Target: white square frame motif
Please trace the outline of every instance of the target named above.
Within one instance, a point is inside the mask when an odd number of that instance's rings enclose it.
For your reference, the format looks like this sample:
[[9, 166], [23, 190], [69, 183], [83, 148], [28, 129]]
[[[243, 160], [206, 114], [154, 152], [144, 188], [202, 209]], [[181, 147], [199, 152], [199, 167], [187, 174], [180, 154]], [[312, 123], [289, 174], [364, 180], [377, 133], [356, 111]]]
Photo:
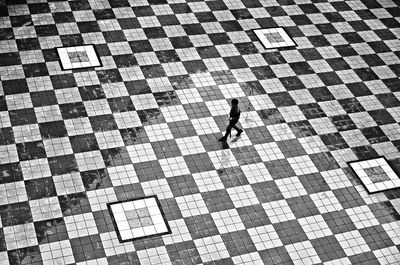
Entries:
[[[60, 47], [56, 48], [59, 57], [60, 63], [62, 70], [69, 70], [85, 68], [103, 66], [94, 45], [79, 45], [81, 46]], [[73, 62], [69, 54], [73, 53], [77, 53], [82, 51], [86, 55], [88, 60], [85, 61]]]
[[[296, 44], [283, 28], [267, 28], [265, 29], [257, 29], [253, 30], [256, 35], [259, 39], [260, 41], [263, 45], [265, 49], [282, 48], [291, 47], [296, 46]], [[277, 41], [272, 42], [267, 38], [267, 34], [269, 34], [273, 36], [277, 34], [281, 37], [281, 40], [274, 39]]]
[[[157, 196], [153, 195], [154, 196], [149, 196], [108, 203], [107, 206], [115, 228], [117, 233], [118, 238], [121, 243], [142, 239], [154, 236], [159, 236], [172, 233], [170, 227], [166, 219]], [[127, 217], [128, 211], [133, 211], [144, 210], [149, 216], [141, 217], [135, 220]], [[134, 221], [141, 223], [140, 218], [146, 218], [149, 222], [151, 218], [151, 224], [144, 226], [132, 227], [131, 222]]]
[[[389, 190], [391, 189], [400, 188], [400, 179], [399, 177], [388, 163], [385, 157], [378, 157], [371, 159], [358, 161], [348, 162], [350, 167], [356, 175], [361, 181], [363, 185], [370, 194]], [[385, 174], [378, 175], [377, 181], [372, 180], [370, 175], [368, 175], [367, 170], [375, 172], [377, 170]], [[386, 179], [379, 179], [382, 175]]]

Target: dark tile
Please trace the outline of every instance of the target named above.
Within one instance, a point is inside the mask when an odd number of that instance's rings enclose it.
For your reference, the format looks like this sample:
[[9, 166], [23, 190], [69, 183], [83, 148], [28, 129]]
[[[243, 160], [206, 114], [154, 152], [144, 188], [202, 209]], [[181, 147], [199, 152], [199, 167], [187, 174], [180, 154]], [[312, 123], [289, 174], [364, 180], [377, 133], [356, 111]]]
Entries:
[[133, 163], [132, 162], [128, 152], [125, 146], [120, 146], [122, 147], [106, 149], [101, 150], [101, 153], [106, 166], [107, 167], [113, 167], [125, 165]]
[[342, 207], [346, 209], [363, 206], [367, 204], [354, 187], [344, 187], [342, 188], [333, 190], [333, 192], [335, 196], [338, 200], [342, 206]]
[[316, 88], [312, 88], [308, 89], [311, 94], [317, 102], [326, 101], [335, 100], [335, 98], [329, 90], [328, 88], [324, 87], [318, 87]]
[[170, 139], [170, 140], [159, 141], [151, 142], [152, 147], [157, 157], [157, 159], [163, 159], [175, 157], [180, 156], [182, 156], [181, 152], [175, 140], [174, 139]]
[[266, 94], [266, 92], [262, 85], [261, 85], [259, 81], [249, 81], [247, 82], [239, 82], [239, 84], [246, 96], [255, 95], [259, 95]]
[[360, 129], [363, 134], [371, 144], [389, 141], [389, 139], [385, 134], [380, 127], [376, 126], [377, 127], [372, 127], [362, 128]]
[[60, 35], [60, 37], [62, 44], [63, 47], [71, 46], [84, 45], [85, 45], [85, 43], [83, 38], [81, 34], [70, 34], [68, 35]]
[[348, 144], [346, 142], [340, 134], [340, 133], [336, 132], [338, 133], [332, 133], [321, 135], [320, 136], [321, 139], [328, 148], [330, 151], [335, 150], [343, 149], [345, 148], [349, 148]]
[[33, 108], [28, 108], [30, 109], [21, 109], [9, 111], [9, 115], [12, 127], [13, 126], [18, 126], [37, 123], [37, 121], [35, 113]]
[[79, 193], [70, 194], [59, 196], [58, 197], [59, 201], [61, 210], [63, 214], [63, 216], [69, 216], [78, 214], [82, 214], [92, 212], [89, 201], [87, 197], [86, 192], [81, 192]]
[[277, 92], [275, 93], [270, 93], [269, 96], [277, 108], [282, 107], [296, 105], [296, 103], [293, 99], [288, 92]]
[[34, 77], [45, 76], [49, 75], [49, 73], [47, 69], [47, 65], [44, 63], [35, 63], [31, 64], [23, 64], [23, 68], [25, 75], [25, 77], [29, 78], [30, 77]]
[[[50, 76], [51, 81], [54, 89], [60, 89], [65, 88], [76, 87], [77, 85], [73, 74], [72, 73], [70, 74], [61, 74], [54, 76]], [[58, 56], [57, 57], [58, 59]]]
[[2, 228], [0, 228], [0, 251], [7, 251], [7, 248], [5, 238], [4, 232]]
[[307, 153], [304, 149], [300, 143], [297, 139], [287, 139], [289, 140], [277, 141], [276, 142], [276, 143], [281, 151], [284, 155], [286, 158], [300, 156], [307, 155]]
[[79, 87], [79, 92], [82, 99], [83, 100], [85, 101], [90, 100], [95, 100], [102, 99], [106, 98], [104, 91], [101, 85], [90, 85], [92, 86], [87, 86]]
[[47, 220], [36, 222], [34, 222], [35, 232], [36, 230], [37, 239], [39, 244], [44, 244], [56, 242], [66, 240], [68, 239], [68, 234], [64, 219], [62, 218], [57, 218], [55, 219]]
[[332, 232], [332, 233], [337, 234], [348, 232], [358, 229], [356, 227], [344, 209], [339, 211], [330, 212], [326, 213], [323, 213], [322, 216]]
[[146, 80], [133, 80], [135, 81], [130, 81], [124, 82], [126, 87], [129, 94], [130, 95], [135, 95], [152, 93], [152, 92]]
[[235, 10], [231, 10], [231, 12], [236, 19], [237, 20], [248, 19], [252, 19], [253, 17], [251, 13], [246, 9], [233, 9]]
[[211, 11], [227, 10], [228, 8], [224, 2], [220, 0], [216, 0], [218, 1], [212, 1], [206, 2], [206, 3]]
[[123, 31], [121, 30], [114, 30], [112, 31], [103, 31], [102, 33], [106, 42], [109, 43], [118, 42], [122, 42], [127, 40], [125, 36]]
[[279, 223], [273, 224], [273, 226], [280, 239], [284, 245], [292, 244], [307, 240], [308, 240], [308, 238], [301, 226], [297, 220], [290, 220], [288, 221], [281, 222]]
[[351, 149], [356, 156], [357, 156], [358, 160], [363, 160], [368, 159], [375, 158], [379, 156], [377, 152], [372, 146], [366, 145], [365, 146], [361, 146], [353, 147]]
[[115, 227], [114, 227], [112, 219], [108, 210], [103, 210], [101, 211], [97, 211], [93, 212], [93, 216], [99, 233], [106, 233], [115, 231]]
[[78, 0], [74, 1], [69, 1], [69, 5], [70, 5], [72, 11], [86, 10], [90, 10], [91, 8], [90, 4], [88, 0]]
[[11, 250], [8, 251], [8, 261], [12, 264], [34, 264], [34, 265], [38, 264], [43, 264], [42, 259], [42, 258], [39, 246], [30, 246], [32, 247], [28, 247]]
[[[240, 231], [236, 231], [223, 234], [221, 236], [222, 239], [230, 256], [233, 257], [238, 255], [242, 255], [250, 253], [251, 253], [257, 250], [247, 230], [242, 230]], [[227, 263], [223, 263], [221, 264], [225, 264]]]
[[110, 98], [107, 100], [111, 110], [113, 113], [117, 113], [129, 111], [135, 111], [135, 108], [131, 98], [128, 96], [122, 96], [124, 97], [114, 98]]
[[179, 242], [172, 245], [166, 245], [166, 249], [171, 260], [173, 264], [201, 264], [202, 262], [200, 255], [193, 241], [182, 241], [184, 242]]
[[118, 18], [118, 22], [122, 30], [128, 29], [137, 29], [141, 28], [141, 26], [137, 18], [132, 17], [129, 17], [125, 18]]
[[377, 258], [373, 252], [363, 252], [349, 257], [351, 264], [376, 265], [380, 265], [381, 263]]
[[281, 247], [267, 249], [258, 252], [264, 264], [279, 264], [292, 265], [294, 264], [285, 247], [281, 245]]
[[45, 37], [50, 36], [59, 35], [58, 29], [57, 29], [56, 25], [48, 24], [50, 25], [38, 25], [34, 27], [36, 31], [37, 36], [40, 37]]
[[252, 184], [251, 185], [252, 188], [257, 197], [260, 202], [261, 203], [270, 202], [284, 199], [284, 198], [279, 188], [274, 181], [267, 181], [265, 182], [260, 182]]
[[314, 249], [316, 251], [322, 262], [326, 262], [334, 260], [338, 260], [338, 259], [347, 257], [347, 256], [343, 249], [338, 241], [334, 235], [320, 238], [311, 239], [310, 242]]
[[0, 205], [0, 215], [3, 228], [4, 227], [25, 224], [31, 222], [32, 222], [32, 216], [30, 208], [29, 202], [25, 202], [13, 203], [5, 205]]
[[120, 133], [125, 145], [127, 146], [130, 145], [138, 144], [149, 143], [150, 142], [145, 130], [144, 129], [143, 127], [134, 127], [136, 128], [119, 129]]
[[34, 159], [45, 158], [46, 156], [46, 152], [42, 141], [36, 141], [34, 142], [28, 142], [20, 143], [16, 144], [17, 149], [20, 162], [21, 161], [30, 160]]
[[21, 168], [20, 163], [11, 163], [9, 164], [0, 164], [0, 184], [4, 184], [22, 181], [23, 179], [22, 169]]
[[110, 6], [113, 8], [126, 7], [130, 7], [130, 4], [128, 0], [109, 0]]
[[324, 35], [331, 34], [337, 34], [339, 33], [336, 28], [335, 28], [333, 24], [329, 23], [325, 23], [321, 24], [317, 24], [316, 26], [320, 32]]
[[323, 152], [319, 153], [311, 154], [309, 156], [315, 166], [317, 167], [318, 171], [327, 171], [337, 169], [340, 167], [336, 160], [332, 155], [330, 152]]
[[0, 66], [6, 66], [17, 65], [21, 64], [20, 56], [18, 52], [12, 52], [8, 53], [1, 53], [2, 59], [0, 62]]
[[358, 128], [357, 126], [350, 117], [351, 116], [345, 115], [338, 115], [329, 117], [329, 118], [333, 124], [334, 124], [338, 131], [340, 131], [353, 130]]
[[183, 64], [186, 70], [189, 74], [195, 74], [203, 72], [207, 72], [208, 70], [206, 66], [202, 60], [193, 60], [191, 61], [184, 61]]
[[176, 51], [174, 50], [160, 50], [162, 51], [157, 51], [155, 52], [158, 59], [159, 59], [160, 63], [165, 63], [176, 62], [180, 61], [180, 59]]
[[267, 52], [262, 54], [263, 57], [266, 61], [268, 65], [272, 65], [281, 64], [287, 63], [282, 54], [278, 52]]
[[307, 104], [302, 104], [298, 105], [298, 106], [304, 115], [307, 119], [312, 119], [326, 117], [326, 115], [325, 113], [318, 103], [309, 103]]
[[352, 47], [350, 44], [344, 44], [346, 45], [342, 45], [334, 46], [334, 47], [339, 54], [343, 57], [357, 56], [358, 54]]
[[229, 195], [226, 190], [217, 190], [213, 191], [205, 192], [201, 194], [204, 201], [210, 213], [215, 212], [223, 211], [231, 209], [234, 209], [235, 207]]
[[150, 78], [165, 77], [166, 75], [166, 74], [162, 66], [160, 65], [147, 65], [145, 66], [140, 66], [142, 72], [145, 77], [146, 78]]
[[[300, 15], [295, 15], [291, 16], [291, 18], [296, 25], [299, 26], [305, 25], [309, 25], [313, 24], [311, 20], [305, 15], [299, 14]], [[323, 24], [319, 24], [319, 25], [316, 26], [318, 27]]]
[[[157, 18], [161, 25], [164, 26], [179, 25], [180, 23], [176, 16], [174, 15], [157, 15]], [[160, 0], [163, 1], [167, 1], [165, 0]], [[198, 13], [194, 14], [197, 15], [197, 14]], [[141, 26], [137, 27], [140, 28], [140, 27]], [[201, 22], [200, 19], [199, 21]]]
[[299, 196], [292, 198], [287, 198], [286, 201], [296, 218], [303, 218], [311, 216], [319, 215], [320, 213], [318, 209], [313, 201], [308, 194], [303, 196]]
[[294, 135], [298, 138], [306, 137], [311, 136], [317, 135], [317, 134], [313, 127], [308, 120], [305, 120], [301, 121], [291, 122], [287, 123]]
[[17, 94], [21, 93], [25, 93], [29, 92], [28, 86], [26, 80], [24, 79], [15, 79], [13, 80], [3, 80], [1, 81], [3, 88], [4, 94], [7, 95]]
[[95, 117], [89, 117], [90, 122], [92, 126], [93, 131], [95, 132], [108, 131], [112, 130], [116, 130], [119, 128], [118, 127], [114, 118], [113, 115], [109, 114], [104, 114], [106, 115], [93, 116]]
[[322, 47], [331, 46], [331, 45], [327, 39], [323, 36], [310, 36], [308, 37], [307, 37], [312, 45], [315, 47]]
[[70, 239], [71, 246], [74, 256], [75, 262], [79, 263], [87, 260], [100, 259], [106, 256], [100, 235], [97, 234], [93, 235], [85, 236], [83, 237]]
[[174, 138], [181, 138], [188, 137], [197, 136], [197, 133], [190, 120], [186, 120], [182, 121], [172, 122], [168, 123], [168, 126]]
[[393, 222], [397, 222], [400, 218], [399, 214], [392, 204], [388, 201], [384, 202], [380, 202], [372, 204], [368, 204], [368, 206], [374, 215], [377, 220], [378, 220], [380, 224], [384, 224]]
[[7, 102], [4, 95], [2, 96], [0, 96], [0, 111], [6, 111], [8, 110], [7, 103]]
[[45, 178], [30, 180], [25, 181], [25, 185], [27, 194], [29, 200], [35, 200], [44, 198], [48, 198], [52, 197], [57, 196], [57, 195], [52, 177], [47, 177], [49, 178]]
[[391, 93], [383, 93], [381, 94], [377, 94], [375, 95], [376, 97], [385, 108], [389, 108], [396, 107], [400, 106], [400, 101]]
[[173, 91], [157, 92], [153, 93], [153, 95], [159, 107], [169, 106], [176, 105], [181, 105], [180, 101], [175, 91], [171, 90]]
[[244, 147], [233, 148], [231, 149], [234, 156], [237, 162], [238, 162], [240, 166], [244, 165], [248, 165], [262, 162], [262, 160], [260, 156], [254, 146], [242, 146]]
[[29, 11], [32, 15], [33, 14], [50, 13], [51, 11], [48, 3], [30, 3], [31, 4], [28, 4]]
[[372, 251], [376, 251], [375, 250], [387, 248], [395, 245], [394, 243], [388, 235], [385, 229], [380, 226], [372, 226], [370, 227], [366, 227], [359, 230], [360, 233]]
[[208, 171], [215, 170], [214, 166], [212, 162], [207, 153], [198, 153], [200, 154], [195, 154], [187, 156], [184, 156], [184, 159], [189, 169], [191, 174]]
[[289, 65], [293, 70], [296, 74], [296, 75], [300, 75], [311, 74], [315, 73], [311, 67], [307, 62], [296, 62], [294, 63], [289, 63]]
[[96, 170], [92, 170], [83, 172], [80, 172], [81, 178], [82, 178], [82, 182], [84, 186], [86, 191], [89, 191], [99, 189], [103, 189], [107, 188], [112, 187], [112, 185], [110, 177], [108, 173], [105, 169], [100, 169]]
[[176, 197], [184, 196], [188, 195], [192, 195], [200, 193], [200, 192], [194, 179], [192, 175], [188, 174], [186, 175], [176, 176], [167, 178], [167, 181], [170, 188], [175, 198]]
[[112, 9], [105, 8], [103, 9], [93, 9], [92, 13], [93, 12], [96, 18], [96, 20], [101, 20], [114, 19], [116, 18], [114, 13]]
[[[271, 108], [273, 109], [268, 109], [256, 111], [265, 125], [272, 125], [276, 124], [285, 123], [286, 122], [284, 118], [277, 108]], [[276, 96], [275, 101], [283, 101], [282, 98]], [[249, 138], [252, 140], [254, 139]]]
[[334, 72], [327, 72], [323, 73], [317, 73], [318, 76], [321, 80], [326, 86], [331, 86], [338, 85], [343, 83], [339, 76]]
[[237, 208], [237, 211], [246, 229], [254, 228], [260, 226], [265, 226], [271, 224], [271, 223], [267, 214], [266, 213], [264, 208], [259, 204], [254, 204], [256, 205], [251, 205], [243, 207]]
[[65, 12], [58, 12], [52, 13], [53, 18], [55, 23], [64, 23], [75, 22], [75, 20], [74, 16], [72, 12], [68, 12], [64, 11]]
[[[138, 197], [143, 197], [146, 195], [145, 194], [142, 187], [139, 183], [135, 183], [133, 184], [127, 184], [119, 186], [114, 186], [114, 188], [117, 198], [118, 201], [122, 201], [124, 200], [131, 199], [133, 194]], [[169, 220], [171, 219], [166, 218]]]
[[197, 35], [206, 34], [206, 32], [200, 23], [196, 23], [198, 24], [186, 24], [182, 25], [183, 28], [187, 35]]
[[25, 38], [21, 39], [16, 39], [17, 46], [19, 51], [36, 50], [40, 50], [41, 48], [38, 38]]
[[123, 81], [118, 69], [108, 69], [104, 70], [96, 70], [97, 75], [99, 79], [102, 84], [107, 83], [112, 83], [121, 82]]
[[63, 118], [64, 119], [72, 119], [79, 118], [88, 117], [88, 115], [86, 111], [85, 106], [83, 102], [77, 102], [75, 103], [59, 104], [60, 111]]
[[84, 33], [99, 32], [101, 31], [99, 24], [95, 21], [83, 21], [81, 22], [77, 22], [77, 26], [78, 26], [80, 32], [84, 34]]
[[276, 160], [270, 161], [264, 163], [272, 177], [275, 179], [280, 179], [294, 176], [296, 175], [295, 173], [286, 159], [280, 159]]
[[160, 38], [166, 38], [167, 36], [167, 35], [162, 27], [149, 27], [147, 28], [143, 28], [144, 33], [145, 33], [147, 38], [149, 39]]
[[50, 168], [52, 175], [60, 175], [69, 173], [74, 172], [79, 172], [78, 167], [74, 155], [64, 155], [66, 156], [61, 156], [48, 158], [48, 160]]
[[239, 22], [235, 20], [230, 20], [232, 21], [220, 21], [219, 24], [221, 25], [225, 32], [232, 32], [239, 31], [243, 31], [243, 29]]
[[39, 126], [40, 132], [41, 134], [43, 139], [49, 139], [54, 138], [63, 137], [67, 136], [67, 131], [65, 125], [63, 121], [53, 121], [51, 122], [40, 123]]
[[[130, 252], [128, 253], [124, 253], [116, 255], [107, 256], [107, 261], [109, 265], [121, 265], [136, 264], [140, 264], [140, 260], [136, 252]], [[149, 2], [152, 1], [167, 1], [165, 0], [149, 0]]]
[[307, 192], [309, 194], [330, 191], [330, 188], [321, 174], [317, 172], [318, 173], [312, 173], [298, 176], [299, 179], [301, 183]]
[[239, 186], [248, 185], [249, 183], [244, 173], [240, 167], [234, 167], [232, 168], [226, 168], [218, 169], [217, 172], [225, 188], [229, 188]]
[[382, 66], [386, 65], [386, 63], [378, 56], [380, 55], [374, 54], [369, 54], [367, 55], [361, 55], [362, 59], [367, 63], [369, 67]]
[[188, 88], [196, 88], [196, 87], [193, 81], [189, 75], [187, 74], [184, 75], [170, 76], [167, 78], [169, 79], [172, 86], [175, 90], [180, 90]]
[[193, 240], [212, 236], [216, 235], [220, 235], [217, 228], [211, 215], [212, 214], [203, 214], [199, 215], [186, 217], [184, 219], [186, 225]]
[[363, 106], [361, 104], [357, 99], [358, 98], [347, 98], [343, 99], [338, 99], [339, 104], [343, 107], [344, 110], [348, 113], [364, 112], [365, 110]]
[[338, 71], [347, 70], [351, 69], [350, 65], [342, 58], [333, 58], [329, 59], [326, 59], [326, 61], [329, 65], [334, 71]]
[[375, 73], [372, 69], [368, 68], [356, 68], [358, 69], [353, 69], [353, 70], [358, 76], [361, 80], [365, 82], [366, 81], [378, 80], [380, 79]]
[[250, 68], [252, 72], [256, 77], [259, 80], [263, 80], [272, 78], [276, 78], [276, 76], [273, 70], [268, 66], [261, 66], [257, 67], [252, 67]]
[[147, 6], [145, 5], [143, 6], [136, 6], [132, 7], [132, 9], [137, 18], [138, 17], [143, 17], [150, 16], [154, 16], [155, 14], [151, 6]]
[[32, 92], [30, 93], [33, 106], [35, 107], [39, 107], [52, 105], [56, 105], [57, 103], [57, 98], [53, 90], [48, 90], [50, 91], [46, 91]]
[[158, 160], [154, 160], [154, 161], [143, 162], [139, 163], [134, 163], [133, 165], [137, 175], [138, 179], [142, 182], [155, 180], [165, 178], [164, 172], [163, 171]]
[[292, 77], [287, 77], [279, 78], [279, 79], [284, 87], [289, 91], [294, 90], [305, 89], [306, 87], [302, 82], [299, 77], [295, 76], [290, 76]]
[[11, 127], [7, 127], [9, 128], [0, 128], [0, 145], [5, 145], [14, 144], [15, 142], [13, 131]]
[[378, 125], [383, 125], [392, 123], [396, 123], [396, 121], [389, 112], [385, 109], [381, 109], [377, 110], [374, 110], [368, 111], [369, 114], [374, 120]]
[[[230, 70], [222, 70], [220, 71], [215, 71], [211, 72], [211, 76], [212, 76], [214, 80], [217, 84], [218, 85], [228, 84], [237, 83], [237, 81], [235, 77]], [[210, 89], [212, 87], [205, 87], [206, 89]], [[201, 91], [203, 91], [202, 89]], [[209, 90], [208, 92], [210, 92]]]

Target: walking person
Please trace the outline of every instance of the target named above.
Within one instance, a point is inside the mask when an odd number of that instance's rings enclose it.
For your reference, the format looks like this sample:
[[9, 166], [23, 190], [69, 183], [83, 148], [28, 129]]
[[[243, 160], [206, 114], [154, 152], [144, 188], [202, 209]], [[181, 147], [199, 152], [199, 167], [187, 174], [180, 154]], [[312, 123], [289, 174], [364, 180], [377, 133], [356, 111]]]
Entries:
[[240, 135], [243, 131], [243, 129], [238, 128], [236, 125], [240, 117], [241, 112], [238, 105], [239, 101], [236, 99], [232, 99], [231, 102], [231, 109], [229, 115], [229, 125], [227, 126], [225, 135], [219, 139], [220, 142], [224, 142], [226, 141], [228, 136], [230, 136], [232, 128], [234, 128], [237, 132], [236, 136], [240, 136]]

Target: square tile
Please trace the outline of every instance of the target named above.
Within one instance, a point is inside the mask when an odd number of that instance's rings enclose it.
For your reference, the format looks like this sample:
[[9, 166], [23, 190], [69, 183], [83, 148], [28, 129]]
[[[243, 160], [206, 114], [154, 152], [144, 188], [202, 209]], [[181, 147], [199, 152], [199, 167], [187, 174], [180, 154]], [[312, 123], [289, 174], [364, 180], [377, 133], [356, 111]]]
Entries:
[[60, 59], [61, 66], [63, 70], [68, 70], [81, 68], [94, 67], [102, 66], [101, 62], [95, 49], [95, 45], [85, 45], [81, 46], [63, 47], [56, 48], [58, 54]]
[[135, 240], [141, 238], [147, 238], [151, 236], [162, 235], [172, 233], [161, 207], [158, 197], [154, 195], [146, 197], [131, 199], [124, 201], [115, 202], [107, 204], [108, 208], [113, 219], [114, 225], [117, 231], [118, 238], [121, 243]]
[[266, 29], [262, 29], [254, 30], [254, 32], [260, 40], [263, 45], [264, 45], [265, 49], [280, 48], [287, 47], [296, 46], [295, 42], [293, 41], [283, 28], [270, 28]]
[[395, 173], [384, 157], [379, 157], [371, 159], [360, 161], [356, 161], [348, 163], [355, 173], [359, 178], [369, 193], [379, 192], [400, 187], [400, 180], [399, 176]]

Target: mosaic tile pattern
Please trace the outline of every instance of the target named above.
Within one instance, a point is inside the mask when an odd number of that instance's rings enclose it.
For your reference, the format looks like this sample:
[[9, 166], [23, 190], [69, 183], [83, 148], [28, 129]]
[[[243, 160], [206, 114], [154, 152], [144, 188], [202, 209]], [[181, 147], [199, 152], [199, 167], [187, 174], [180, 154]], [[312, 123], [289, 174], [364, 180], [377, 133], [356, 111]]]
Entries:
[[[261, 0], [150, 0], [68, 1], [0, 0], [0, 182], [0, 264], [163, 264], [398, 264], [400, 260], [400, 189], [370, 194], [347, 163], [384, 156], [399, 175], [400, 124], [400, 23], [398, 2], [391, 0], [316, 1], [302, 0], [269, 1]], [[172, 233], [120, 243], [107, 203], [157, 195]], [[95, 45], [102, 66], [82, 69], [62, 70], [56, 48]], [[253, 30], [266, 28], [283, 28], [297, 45], [291, 48], [266, 50]], [[231, 98], [239, 98], [242, 114], [239, 126], [245, 130], [240, 138], [232, 137], [226, 144], [218, 142], [226, 127]], [[148, 225], [147, 211], [128, 213]], [[71, 54], [73, 61], [86, 60], [84, 53]], [[385, 179], [377, 167], [375, 181]]]
[[350, 167], [354, 170], [355, 174], [359, 177], [365, 187], [370, 193], [382, 191], [396, 188], [400, 188], [400, 178], [393, 170], [384, 158], [376, 158], [367, 160], [349, 163]]
[[98, 57], [94, 45], [83, 45], [79, 46], [66, 47], [56, 48], [58, 55], [60, 59], [61, 67], [64, 70], [69, 70], [83, 68], [94, 67], [101, 66], [101, 62]]
[[290, 37], [285, 31], [283, 28], [270, 28], [272, 29], [267, 28], [269, 29], [264, 29], [254, 30], [254, 32], [259, 39], [261, 43], [262, 43], [265, 49], [280, 48], [284, 48], [294, 46], [296, 45]]
[[163, 235], [172, 233], [163, 213], [157, 196], [151, 196], [153, 197], [137, 198], [126, 201], [110, 203], [109, 206], [109, 210], [114, 222], [116, 230], [118, 234], [119, 240], [122, 243], [133, 240], [158, 235]]

